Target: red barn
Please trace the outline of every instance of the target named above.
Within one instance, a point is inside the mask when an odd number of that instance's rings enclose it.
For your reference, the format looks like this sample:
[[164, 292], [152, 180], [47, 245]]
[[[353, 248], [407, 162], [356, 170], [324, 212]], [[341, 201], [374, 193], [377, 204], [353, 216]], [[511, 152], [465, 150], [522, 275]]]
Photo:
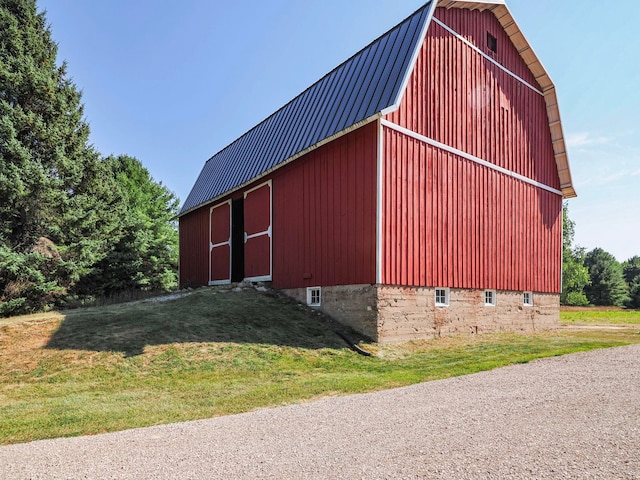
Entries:
[[180, 283], [214, 285], [244, 280], [265, 281], [379, 341], [408, 340], [458, 332], [546, 329], [557, 325], [561, 287], [562, 201], [574, 195], [554, 86], [502, 0], [480, 1], [431, 0], [400, 24], [354, 55], [275, 113], [207, 161], [180, 213]]

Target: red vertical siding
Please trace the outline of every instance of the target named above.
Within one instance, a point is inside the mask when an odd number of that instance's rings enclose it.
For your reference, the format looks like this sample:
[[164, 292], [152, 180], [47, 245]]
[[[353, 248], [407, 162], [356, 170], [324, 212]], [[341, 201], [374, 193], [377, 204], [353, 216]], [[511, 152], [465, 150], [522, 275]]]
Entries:
[[368, 284], [376, 282], [376, 209], [377, 161], [377, 123], [371, 123], [332, 142], [312, 152], [276, 173], [273, 178], [273, 285], [279, 288], [295, 288], [309, 286]]
[[[385, 136], [385, 173], [384, 190], [389, 193], [383, 200], [383, 229], [385, 233], [383, 256], [382, 282], [386, 284], [525, 291], [558, 292], [560, 288], [561, 214], [561, 197], [468, 160], [425, 144], [395, 131], [387, 130]], [[400, 152], [413, 151], [410, 156]]]
[[179, 218], [179, 261], [180, 285], [206, 285], [209, 280], [209, 267], [208, 263], [209, 241], [209, 207], [204, 207]]
[[[549, 292], [560, 292], [561, 244], [561, 197], [557, 195], [402, 134], [385, 128], [384, 149], [382, 283], [390, 284]], [[399, 110], [386, 117], [390, 121], [432, 139], [556, 189], [559, 185], [544, 97], [508, 74], [440, 26], [432, 22]], [[435, 16], [485, 52], [487, 31], [498, 39], [498, 51], [493, 58], [536, 88], [535, 80], [492, 13], [457, 9], [437, 9]]]
[[[430, 138], [555, 188], [560, 186], [552, 145], [544, 97], [492, 63], [436, 23], [432, 22], [400, 108], [386, 118], [391, 121]], [[488, 11], [481, 12], [454, 8], [449, 10], [437, 8], [435, 16], [486, 53], [486, 36], [488, 32], [498, 39], [498, 52], [489, 56], [538, 89], [537, 83], [494, 15]]]

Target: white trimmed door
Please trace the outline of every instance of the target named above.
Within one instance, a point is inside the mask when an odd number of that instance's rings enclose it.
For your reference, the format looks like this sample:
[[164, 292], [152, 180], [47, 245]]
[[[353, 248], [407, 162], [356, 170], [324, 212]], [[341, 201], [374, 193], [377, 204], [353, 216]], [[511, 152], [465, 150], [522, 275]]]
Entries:
[[245, 247], [244, 258], [246, 279], [252, 281], [272, 281], [272, 183], [270, 181], [244, 193], [244, 211]]
[[210, 246], [209, 269], [209, 284], [214, 285], [227, 284], [231, 283], [231, 200], [211, 208], [210, 213]]

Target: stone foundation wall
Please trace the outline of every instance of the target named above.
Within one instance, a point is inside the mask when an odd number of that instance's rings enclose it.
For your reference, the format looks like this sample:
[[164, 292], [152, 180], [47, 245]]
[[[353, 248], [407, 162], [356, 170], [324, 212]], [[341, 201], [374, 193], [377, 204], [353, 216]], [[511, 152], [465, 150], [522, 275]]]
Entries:
[[[317, 308], [344, 325], [348, 326], [376, 341], [378, 337], [377, 328], [377, 287], [372, 285], [352, 285], [348, 286], [340, 286], [322, 287], [322, 299], [321, 306]], [[307, 303], [307, 288], [283, 290], [285, 294], [303, 303]]]
[[435, 290], [431, 288], [418, 288], [379, 286], [378, 291], [378, 342], [401, 342], [457, 334], [470, 334], [492, 332], [525, 332], [557, 329], [559, 322], [559, 295], [538, 293], [533, 295], [533, 306], [523, 305], [523, 292], [497, 292], [495, 306], [484, 306], [484, 290], [461, 290], [451, 289], [449, 307], [435, 307]]
[[[381, 343], [398, 342], [434, 338], [446, 335], [494, 332], [525, 332], [551, 330], [559, 326], [559, 294], [533, 293], [533, 306], [523, 305], [523, 292], [496, 292], [496, 306], [484, 306], [484, 290], [451, 289], [448, 307], [435, 307], [435, 288], [363, 285], [346, 286], [322, 287], [322, 305], [318, 308], [331, 317]], [[306, 303], [306, 288], [285, 290], [285, 293], [301, 302]]]

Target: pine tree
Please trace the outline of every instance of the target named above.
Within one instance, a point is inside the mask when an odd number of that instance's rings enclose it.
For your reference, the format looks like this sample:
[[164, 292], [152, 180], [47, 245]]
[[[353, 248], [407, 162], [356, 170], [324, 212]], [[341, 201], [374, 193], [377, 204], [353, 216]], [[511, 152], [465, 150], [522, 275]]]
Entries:
[[109, 167], [89, 144], [89, 128], [84, 118], [80, 92], [68, 77], [66, 64], [57, 65], [57, 47], [51, 36], [44, 13], [38, 13], [35, 0], [0, 0], [0, 314], [22, 313], [47, 308], [58, 297], [66, 293], [82, 276], [90, 273], [94, 264], [106, 256], [109, 241], [118, 230], [118, 214], [123, 211], [116, 182]]
[[636, 309], [640, 309], [640, 256], [635, 256], [623, 263], [623, 273], [630, 292], [630, 297], [629, 306]]
[[629, 299], [628, 295], [629, 291], [623, 276], [623, 272], [621, 264], [616, 260], [614, 256], [600, 248], [596, 248], [585, 255], [585, 266], [589, 269], [590, 283], [584, 290], [591, 304], [602, 306], [623, 306]]
[[132, 290], [156, 291], [167, 290], [177, 287], [178, 237], [176, 221], [179, 203], [175, 195], [160, 183], [155, 182], [148, 171], [137, 159], [124, 155], [107, 159], [121, 189], [122, 198], [127, 209], [121, 223], [122, 235], [119, 241], [111, 243], [112, 247], [108, 254], [97, 266], [94, 272], [86, 279], [82, 286], [85, 294], [108, 297]]

